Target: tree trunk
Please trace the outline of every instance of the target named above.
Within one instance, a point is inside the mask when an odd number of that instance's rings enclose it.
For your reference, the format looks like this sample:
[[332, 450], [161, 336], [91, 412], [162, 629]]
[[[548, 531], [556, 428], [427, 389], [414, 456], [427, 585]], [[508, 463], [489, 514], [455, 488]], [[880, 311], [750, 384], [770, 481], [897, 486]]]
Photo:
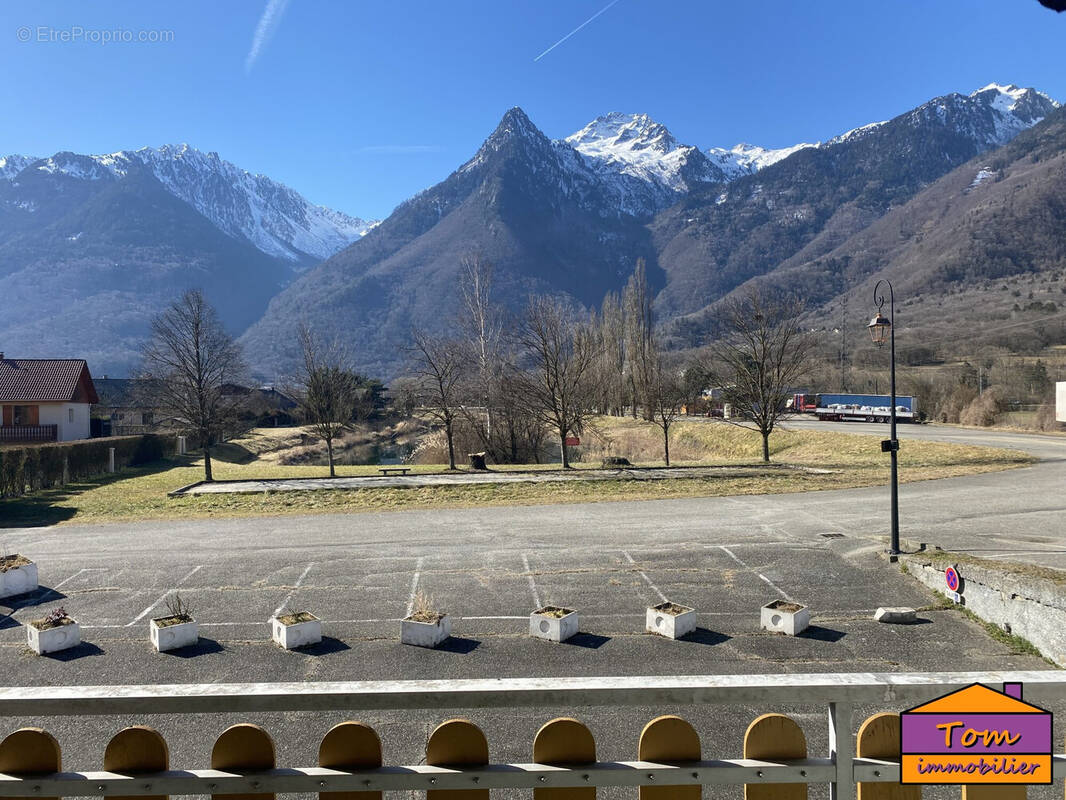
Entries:
[[762, 431], [762, 458], [764, 463], [769, 463], [770, 459], [769, 444], [769, 431]]
[[666, 468], [670, 466], [669, 436], [668, 432], [669, 428], [666, 426], [663, 427], [664, 435], [664, 444], [665, 464]]
[[210, 444], [205, 444], [203, 449], [204, 451], [204, 458], [205, 480], [207, 482], [213, 482], [213, 477], [212, 464], [210, 452]]
[[569, 469], [570, 467], [566, 442], [566, 433], [560, 433], [561, 452], [562, 462], [562, 469]]
[[335, 468], [334, 457], [333, 440], [330, 436], [326, 441], [330, 477], [336, 477]]
[[446, 436], [448, 445], [449, 465], [450, 470], [456, 470], [452, 425], [450, 421], [446, 426]]

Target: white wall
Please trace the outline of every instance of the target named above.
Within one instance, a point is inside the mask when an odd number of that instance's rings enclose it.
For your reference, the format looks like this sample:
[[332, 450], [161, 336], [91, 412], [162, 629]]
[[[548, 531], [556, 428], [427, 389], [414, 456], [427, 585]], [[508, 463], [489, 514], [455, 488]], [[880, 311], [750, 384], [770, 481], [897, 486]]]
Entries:
[[[39, 407], [39, 424], [44, 425], [57, 425], [57, 441], [69, 441], [90, 438], [90, 426], [89, 403], [41, 403]], [[73, 409], [73, 423], [69, 420]]]
[[1058, 382], [1056, 385], [1056, 419], [1060, 422], [1066, 423], [1066, 382]]

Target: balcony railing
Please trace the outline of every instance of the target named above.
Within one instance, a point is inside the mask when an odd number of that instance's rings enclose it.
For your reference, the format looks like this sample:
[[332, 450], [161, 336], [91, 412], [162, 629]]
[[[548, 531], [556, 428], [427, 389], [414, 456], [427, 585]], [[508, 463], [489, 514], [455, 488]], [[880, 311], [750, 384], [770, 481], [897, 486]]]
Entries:
[[57, 440], [57, 425], [22, 425], [0, 426], [0, 443], [47, 442], [53, 442]]
[[[348, 721], [332, 728], [321, 744], [317, 766], [278, 768], [270, 735], [257, 725], [239, 724], [228, 728], [214, 744], [211, 768], [176, 770], [169, 765], [166, 744], [156, 731], [141, 727], [120, 731], [106, 748], [102, 772], [59, 772], [60, 747], [48, 734], [36, 729], [19, 730], [0, 743], [0, 797], [270, 794], [274, 793], [633, 786], [672, 787], [707, 785], [829, 784], [831, 798], [854, 798], [861, 783], [864, 798], [897, 797], [890, 785], [899, 781], [899, 711], [977, 682], [995, 687], [1004, 682], [1023, 682], [1026, 700], [1047, 706], [1066, 699], [1066, 671], [894, 674], [882, 673], [734, 676], [555, 678], [328, 683], [302, 683], [0, 688], [0, 717], [23, 717], [46, 729], [47, 718], [103, 715], [244, 714], [274, 712], [397, 712], [511, 708], [741, 705], [773, 710], [817, 705], [828, 708], [829, 753], [810, 758], [801, 727], [779, 713], [762, 714], [747, 730], [741, 758], [704, 758], [697, 732], [680, 717], [660, 717], [644, 728], [635, 761], [594, 761], [592, 734], [576, 720], [562, 719], [546, 724], [533, 737], [533, 763], [489, 764], [488, 738], [469, 720], [450, 720], [437, 727], [429, 739], [424, 766], [382, 766], [380, 740], [368, 726]], [[857, 706], [886, 709], [857, 726], [852, 711]], [[1066, 755], [1053, 758], [1054, 779], [1066, 777]]]

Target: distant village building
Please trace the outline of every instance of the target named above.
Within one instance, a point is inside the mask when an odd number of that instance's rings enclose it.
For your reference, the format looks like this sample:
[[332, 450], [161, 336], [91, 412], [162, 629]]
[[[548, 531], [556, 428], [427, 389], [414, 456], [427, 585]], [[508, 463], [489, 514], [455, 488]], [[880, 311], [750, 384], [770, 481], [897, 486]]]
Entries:
[[[166, 430], [179, 430], [188, 426], [183, 421], [175, 418], [165, 409], [158, 407], [155, 400], [159, 393], [155, 391], [152, 379], [110, 378], [105, 376], [95, 381], [100, 401], [92, 407], [94, 435], [131, 435]], [[271, 386], [256, 388], [226, 383], [222, 388], [222, 395], [241, 407], [241, 417], [248, 426], [281, 426], [294, 424], [296, 402]]]
[[9, 359], [0, 354], [0, 443], [46, 441], [70, 441], [90, 438], [90, 405], [98, 401], [96, 390], [86, 362], [80, 359]]
[[148, 433], [161, 428], [180, 427], [152, 405], [151, 381], [127, 378], [109, 378], [105, 376], [95, 381], [99, 399], [91, 411], [94, 435], [116, 436]]

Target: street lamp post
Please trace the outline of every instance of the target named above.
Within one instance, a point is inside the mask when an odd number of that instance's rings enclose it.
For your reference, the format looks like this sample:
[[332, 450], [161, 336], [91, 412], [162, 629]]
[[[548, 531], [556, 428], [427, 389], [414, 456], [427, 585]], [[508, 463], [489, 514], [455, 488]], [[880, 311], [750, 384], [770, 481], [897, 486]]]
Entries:
[[[898, 484], [897, 455], [899, 447], [896, 431], [897, 420], [896, 413], [896, 383], [894, 317], [894, 294], [891, 282], [886, 279], [877, 281], [874, 291], [874, 300], [879, 310], [868, 326], [873, 341], [879, 348], [884, 346], [887, 337], [890, 347], [890, 439], [881, 442], [882, 451], [890, 453], [891, 470], [890, 487], [891, 521], [891, 533], [889, 553], [895, 555], [900, 553], [898, 514]], [[882, 283], [888, 286], [889, 318], [881, 314], [885, 303], [885, 297], [881, 290]]]

